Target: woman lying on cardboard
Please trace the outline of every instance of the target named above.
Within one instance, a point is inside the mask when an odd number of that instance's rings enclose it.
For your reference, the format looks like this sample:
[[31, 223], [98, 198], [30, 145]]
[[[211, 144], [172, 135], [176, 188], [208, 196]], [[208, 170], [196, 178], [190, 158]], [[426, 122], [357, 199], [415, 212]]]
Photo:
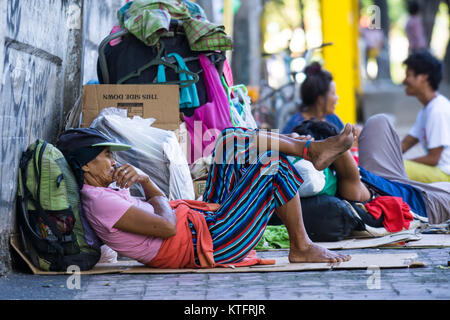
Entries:
[[[287, 228], [290, 239], [289, 261], [293, 263], [306, 262], [320, 262], [337, 263], [350, 260], [350, 256], [330, 251], [315, 244], [310, 240], [304, 228], [298, 189], [303, 180], [286, 155], [301, 156], [310, 160], [318, 170], [322, 170], [330, 165], [340, 154], [349, 149], [353, 142], [354, 132], [351, 125], [347, 125], [342, 134], [322, 141], [308, 142], [282, 135], [239, 128], [225, 129], [217, 139], [203, 201], [181, 200], [169, 201], [148, 175], [128, 164], [117, 167], [112, 152], [132, 148], [125, 145], [119, 145], [111, 142], [97, 130], [88, 128], [70, 129], [61, 135], [58, 145], [71, 166], [81, 188], [81, 199], [86, 217], [97, 234], [108, 246], [119, 253], [152, 267], [165, 268], [209, 268], [221, 265], [250, 265], [264, 262], [257, 258], [253, 249], [259, 242], [272, 214], [276, 212]], [[127, 188], [135, 183], [139, 183], [145, 191], [145, 201], [132, 196]], [[119, 188], [109, 187], [114, 181]]]

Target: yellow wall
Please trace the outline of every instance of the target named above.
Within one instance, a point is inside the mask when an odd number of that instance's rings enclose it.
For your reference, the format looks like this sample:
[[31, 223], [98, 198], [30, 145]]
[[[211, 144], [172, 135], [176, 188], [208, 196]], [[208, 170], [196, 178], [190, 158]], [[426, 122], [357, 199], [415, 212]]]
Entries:
[[[223, 24], [225, 28], [225, 32], [231, 37], [233, 37], [233, 28], [234, 20], [233, 5], [233, 1], [231, 0], [224, 0], [223, 3]], [[229, 63], [231, 62], [232, 54], [231, 49], [226, 52], [227, 59]]]
[[337, 92], [339, 99], [336, 110], [337, 115], [341, 118], [344, 123], [350, 122], [355, 123], [357, 119], [356, 114], [357, 102], [356, 95], [360, 90], [358, 48], [358, 0], [321, 0], [321, 7], [323, 42], [335, 42], [332, 46], [324, 47], [323, 54], [325, 62], [324, 67], [332, 73], [337, 86]]

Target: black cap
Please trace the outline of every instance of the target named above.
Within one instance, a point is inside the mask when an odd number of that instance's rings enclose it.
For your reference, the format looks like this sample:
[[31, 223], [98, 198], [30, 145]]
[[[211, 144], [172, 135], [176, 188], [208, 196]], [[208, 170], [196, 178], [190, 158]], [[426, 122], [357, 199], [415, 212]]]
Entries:
[[125, 144], [113, 142], [98, 130], [93, 128], [77, 128], [73, 129], [69, 129], [62, 133], [58, 140], [56, 146], [63, 154], [74, 172], [78, 183], [81, 189], [83, 182], [83, 171], [81, 168], [86, 164], [97, 157], [106, 147], [110, 147], [110, 151], [122, 151], [131, 149], [131, 146]]
[[109, 139], [103, 134], [99, 130], [92, 128], [76, 128], [66, 130], [59, 138], [57, 144], [57, 148], [61, 150], [63, 154], [68, 155], [75, 153], [78, 149], [86, 147], [110, 147], [111, 151], [121, 151], [130, 149], [132, 147], [129, 145], [114, 142]]

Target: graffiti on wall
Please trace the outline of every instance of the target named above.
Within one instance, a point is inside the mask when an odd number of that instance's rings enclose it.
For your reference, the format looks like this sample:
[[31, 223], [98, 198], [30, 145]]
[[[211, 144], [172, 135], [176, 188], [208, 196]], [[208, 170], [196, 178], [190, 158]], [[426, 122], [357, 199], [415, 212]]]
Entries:
[[55, 99], [58, 89], [48, 83], [57, 77], [58, 67], [47, 61], [6, 47], [2, 78], [3, 84], [0, 94], [2, 98], [2, 108], [0, 108], [0, 130], [1, 134], [0, 155], [0, 197], [2, 203], [0, 211], [0, 219], [7, 216], [12, 212], [15, 196], [18, 164], [21, 154], [31, 142], [38, 138], [50, 138], [55, 132], [55, 121], [59, 122], [59, 116], [54, 114]]
[[[49, 140], [53, 139], [58, 129], [61, 109], [61, 76], [62, 60], [48, 51], [63, 52], [65, 45], [57, 44], [45, 45], [54, 40], [54, 35], [43, 31], [38, 31], [35, 24], [37, 20], [31, 17], [43, 14], [51, 16], [46, 8], [42, 8], [44, 2], [7, 0], [6, 21], [6, 36], [3, 42], [4, 52], [2, 63], [2, 74], [0, 74], [0, 179], [0, 227], [12, 228], [12, 213], [14, 209], [18, 165], [21, 154], [31, 142], [38, 138]], [[60, 1], [56, 1], [53, 5], [59, 8], [59, 15], [53, 14], [51, 24], [62, 24], [58, 20], [64, 20], [65, 15]], [[41, 41], [45, 50], [35, 46]], [[32, 29], [37, 29], [33, 34]]]

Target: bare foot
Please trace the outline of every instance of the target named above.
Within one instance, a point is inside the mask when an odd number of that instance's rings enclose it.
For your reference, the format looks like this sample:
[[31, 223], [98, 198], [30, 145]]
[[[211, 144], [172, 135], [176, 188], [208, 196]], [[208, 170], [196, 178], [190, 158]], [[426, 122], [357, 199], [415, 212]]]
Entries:
[[309, 246], [305, 249], [299, 250], [290, 250], [289, 255], [289, 261], [292, 263], [337, 263], [349, 261], [352, 257], [349, 255], [344, 255], [339, 253], [333, 252], [311, 242]]
[[347, 124], [344, 129], [342, 133], [336, 136], [330, 137], [324, 140], [316, 141], [311, 143], [308, 149], [307, 157], [313, 164], [316, 169], [320, 171], [328, 167], [333, 163], [336, 158], [347, 150], [351, 148], [354, 140], [354, 132], [353, 128], [351, 124]]

